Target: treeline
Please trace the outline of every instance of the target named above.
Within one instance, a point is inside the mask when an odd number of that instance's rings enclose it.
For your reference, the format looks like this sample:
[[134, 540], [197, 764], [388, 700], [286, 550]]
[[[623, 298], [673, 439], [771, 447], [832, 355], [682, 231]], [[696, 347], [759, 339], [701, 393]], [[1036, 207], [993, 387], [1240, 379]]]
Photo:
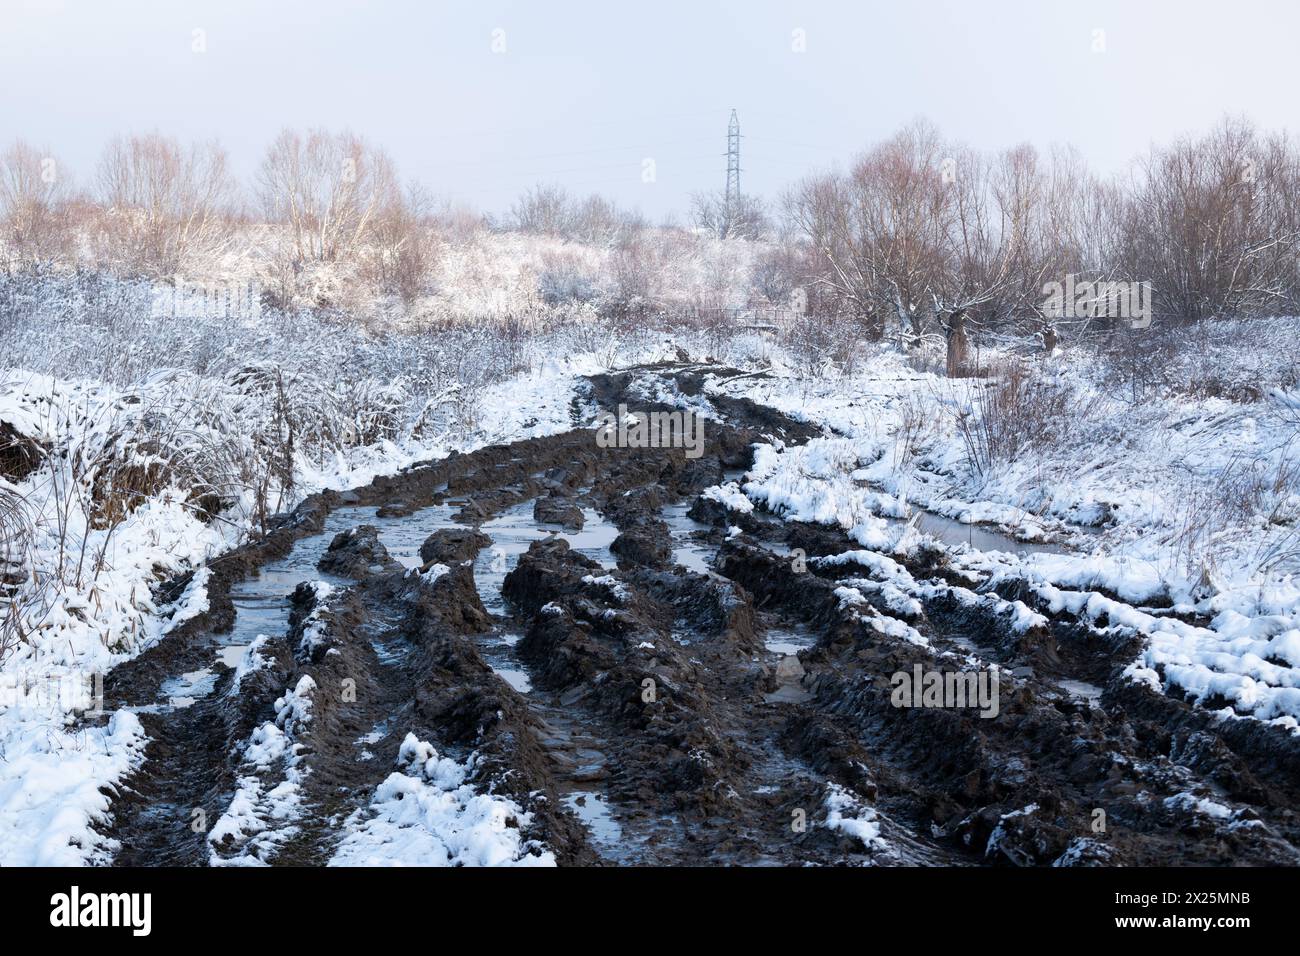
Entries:
[[815, 309], [852, 312], [876, 330], [893, 321], [920, 334], [938, 327], [952, 331], [973, 320], [991, 328], [1019, 320], [1049, 324], [1043, 287], [1072, 275], [1081, 283], [1149, 283], [1156, 315], [1168, 319], [1295, 314], [1300, 308], [1300, 153], [1284, 134], [1264, 134], [1244, 120], [1226, 120], [1209, 134], [1150, 150], [1124, 175], [1104, 180], [1092, 174], [1074, 150], [1059, 150], [1045, 157], [1028, 145], [989, 155], [944, 140], [930, 124], [916, 123], [860, 156], [847, 170], [809, 177], [789, 192], [783, 204], [794, 239], [786, 252], [793, 281], [816, 296]]
[[382, 290], [411, 298], [417, 294], [430, 257], [427, 196], [415, 184], [403, 184], [389, 155], [351, 134], [285, 131], [269, 146], [251, 190], [243, 191], [230, 172], [226, 151], [216, 142], [187, 145], [155, 133], [115, 139], [104, 151], [91, 181], [79, 188], [55, 157], [19, 141], [0, 155], [0, 217], [6, 264], [10, 270], [86, 264], [121, 274], [161, 279], [199, 269], [228, 252], [239, 230], [267, 223], [282, 226], [262, 237], [266, 277], [288, 289], [294, 276], [311, 264], [350, 260]]
[[[107, 145], [90, 180], [77, 185], [54, 155], [19, 142], [0, 153], [0, 261], [9, 272], [78, 266], [152, 279], [199, 275], [244, 247], [265, 288], [284, 305], [318, 305], [311, 277], [332, 272], [408, 304], [431, 292], [442, 252], [488, 230], [542, 238], [560, 246], [538, 271], [536, 297], [547, 306], [582, 301], [609, 313], [674, 304], [781, 307], [851, 317], [872, 334], [896, 326], [913, 335], [1015, 326], [1051, 331], [1043, 287], [1064, 280], [1149, 283], [1155, 312], [1165, 319], [1300, 313], [1300, 153], [1289, 139], [1232, 118], [1206, 135], [1151, 149], [1120, 177], [1098, 178], [1070, 148], [1043, 155], [1028, 145], [988, 154], [946, 140], [929, 124], [917, 122], [860, 155], [844, 170], [809, 175], [770, 205], [750, 196], [729, 205], [716, 193], [692, 196], [690, 226], [655, 225], [599, 196], [576, 197], [547, 184], [528, 190], [500, 220], [434, 202], [427, 190], [402, 178], [388, 153], [349, 133], [284, 131], [268, 148], [252, 183], [238, 184], [218, 143], [185, 144], [154, 133], [120, 138]], [[699, 251], [704, 239], [746, 249], [743, 255]], [[665, 274], [686, 275], [692, 289], [665, 290]]]

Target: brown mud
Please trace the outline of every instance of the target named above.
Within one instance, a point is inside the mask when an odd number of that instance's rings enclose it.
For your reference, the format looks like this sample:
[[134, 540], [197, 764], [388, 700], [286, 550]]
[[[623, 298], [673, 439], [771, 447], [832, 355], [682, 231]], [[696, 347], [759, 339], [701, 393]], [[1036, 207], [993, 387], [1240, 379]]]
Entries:
[[[1284, 732], [1255, 722], [1218, 720], [1208, 711], [1120, 679], [1138, 646], [1062, 614], [1028, 633], [1014, 633], [995, 607], [938, 596], [905, 620], [880, 590], [863, 589], [866, 605], [847, 604], [837, 592], [846, 579], [871, 577], [863, 567], [790, 560], [792, 548], [811, 559], [859, 548], [838, 530], [727, 511], [699, 494], [748, 465], [754, 441], [805, 442], [816, 430], [754, 403], [729, 398], [706, 424], [703, 457], [688, 459], [682, 449], [599, 448], [589, 427], [411, 467], [353, 492], [317, 494], [277, 521], [271, 533], [210, 563], [207, 609], [107, 677], [106, 707], [135, 707], [151, 738], [144, 764], [115, 795], [108, 835], [119, 842], [118, 865], [322, 864], [395, 763], [407, 732], [471, 766], [474, 786], [508, 796], [528, 814], [523, 836], [551, 850], [561, 865], [662, 864], [984, 865], [1295, 864], [1300, 833], [1300, 746]], [[293, 729], [298, 810], [289, 820], [266, 819], [266, 831], [214, 838], [213, 828], [251, 776], [248, 740], [267, 722]], [[894, 706], [890, 675], [925, 670], [998, 670], [998, 712], [988, 719], [972, 708]], [[702, 374], [733, 375], [735, 370], [665, 365], [592, 378], [589, 399], [602, 407], [668, 411], [645, 396], [671, 394], [706, 403]], [[273, 609], [253, 668], [238, 678], [221, 650], [236, 632], [250, 638], [254, 598]], [[1034, 601], [1028, 595], [948, 579], [942, 550], [899, 558], [918, 582], [954, 583], [996, 599]], [[310, 722], [294, 726], [282, 701], [307, 676], [313, 685]], [[167, 697], [178, 676], [208, 670], [212, 680], [188, 702]], [[191, 580], [172, 581], [158, 600], [175, 602]]]

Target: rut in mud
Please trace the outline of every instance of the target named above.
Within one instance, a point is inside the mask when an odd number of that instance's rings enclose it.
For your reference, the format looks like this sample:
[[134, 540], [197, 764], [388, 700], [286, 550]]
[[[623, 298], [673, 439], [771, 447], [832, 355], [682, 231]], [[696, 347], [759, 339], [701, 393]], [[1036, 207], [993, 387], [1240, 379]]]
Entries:
[[[928, 586], [924, 601], [901, 596], [860, 561], [820, 560], [861, 549], [837, 530], [731, 510], [703, 492], [746, 469], [754, 441], [802, 442], [814, 433], [775, 411], [735, 399], [715, 403], [699, 459], [676, 449], [599, 448], [590, 428], [449, 457], [345, 494], [317, 495], [283, 518], [267, 537], [215, 560], [203, 579], [174, 581], [160, 601], [205, 586], [208, 611], [176, 624], [158, 644], [108, 675], [106, 707], [137, 709], [152, 739], [143, 765], [115, 798], [110, 829], [120, 865], [312, 864], [378, 859], [355, 851], [357, 832], [373, 832], [378, 798], [395, 767], [411, 766], [421, 741], [464, 768], [465, 783], [515, 806], [519, 857], [550, 852], [559, 864], [1024, 864], [1297, 863], [1300, 750], [1282, 731], [1249, 722], [1218, 723], [1208, 712], [1119, 679], [1136, 648], [1060, 613], [1025, 633], [1008, 627], [1005, 605], [1031, 596], [999, 592], [951, 573], [939, 549], [904, 559], [907, 574]], [[974, 709], [894, 707], [889, 676], [915, 669], [985, 671], [999, 665], [1000, 709], [988, 720]], [[729, 369], [664, 366], [593, 378], [589, 398], [600, 406], [668, 410], [645, 401], [642, 382], [701, 403], [700, 374]], [[980, 602], [955, 600], [958, 588], [980, 592]]]

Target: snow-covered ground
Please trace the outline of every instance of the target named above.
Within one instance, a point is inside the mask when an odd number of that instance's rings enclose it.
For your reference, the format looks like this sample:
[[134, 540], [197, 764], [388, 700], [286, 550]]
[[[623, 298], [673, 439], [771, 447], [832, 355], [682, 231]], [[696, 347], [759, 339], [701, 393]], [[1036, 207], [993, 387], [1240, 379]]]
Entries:
[[397, 755], [400, 770], [394, 772], [375, 789], [369, 805], [355, 812], [344, 824], [345, 833], [328, 865], [338, 866], [555, 866], [554, 854], [521, 837], [520, 828], [529, 824], [529, 817], [509, 798], [479, 792], [465, 781], [473, 767], [439, 755], [431, 745], [408, 733]]
[[[17, 483], [0, 478], [0, 492], [17, 501], [23, 538], [10, 548], [16, 590], [4, 611], [14, 614], [22, 635], [5, 648], [0, 673], [0, 865], [51, 865], [106, 861], [115, 849], [94, 831], [111, 802], [100, 790], [118, 785], [141, 761], [145, 738], [139, 720], [129, 712], [115, 713], [104, 727], [88, 727], [80, 718], [97, 706], [96, 678], [157, 642], [170, 628], [207, 607], [200, 575], [164, 623], [151, 597], [153, 585], [226, 551], [258, 528], [254, 493], [234, 474], [214, 475], [209, 470], [225, 460], [208, 456], [213, 448], [247, 452], [245, 466], [270, 472], [260, 449], [248, 443], [261, 409], [227, 382], [177, 373], [126, 389], [11, 370], [0, 374], [0, 421], [45, 445], [40, 467]], [[286, 510], [311, 492], [357, 487], [418, 460], [436, 459], [457, 451], [569, 429], [576, 376], [601, 370], [599, 358], [561, 355], [485, 389], [472, 409], [473, 427], [446, 419], [442, 428], [317, 455], [299, 445], [294, 457], [294, 484], [272, 495], [271, 510]], [[126, 461], [142, 466], [164, 462], [167, 470], [141, 503], [125, 513], [106, 516], [96, 501], [97, 480]], [[284, 793], [262, 793], [259, 773], [273, 764], [291, 777], [292, 743], [285, 728], [270, 723], [250, 746], [248, 812]], [[190, 494], [200, 479], [221, 486], [229, 501], [216, 520], [204, 521]], [[249, 821], [232, 819], [226, 822], [237, 831]]]
[[[1243, 401], [1204, 395], [1192, 389], [1156, 389], [1136, 404], [1107, 386], [1085, 353], [1027, 358], [1037, 388], [1061, 390], [1059, 420], [1004, 460], [987, 461], [972, 451], [969, 421], [989, 405], [978, 393], [996, 386], [984, 379], [949, 379], [916, 368], [900, 352], [886, 347], [871, 351], [851, 374], [800, 375], [777, 361], [766, 375], [711, 379], [706, 391], [748, 398], [824, 428], [824, 435], [800, 447], [762, 446], [740, 488], [719, 488], [714, 497], [733, 502], [737, 491], [788, 518], [839, 525], [867, 549], [906, 552], [925, 537], [903, 520], [921, 510], [966, 523], [991, 523], [1018, 540], [1059, 545], [1026, 553], [958, 546], [954, 566], [981, 581], [1025, 580], [1047, 610], [1079, 613], [1099, 627], [1130, 629], [1145, 638], [1145, 648], [1128, 673], [1158, 689], [1176, 688], [1199, 702], [1214, 701], [1225, 716], [1256, 718], [1300, 729], [1300, 583], [1293, 577], [1300, 568], [1300, 425], [1294, 359], [1273, 353], [1245, 327], [1237, 332], [1260, 351], [1225, 349], [1218, 363], [1198, 355], [1199, 374], [1239, 375], [1254, 386]], [[877, 577], [915, 596], [917, 589], [898, 565]], [[1294, 334], [1295, 320], [1279, 320], [1278, 341]], [[1267, 364], [1241, 368], [1242, 352]], [[1172, 615], [1206, 621], [1202, 627]]]
[[[0, 506], [10, 505], [6, 603], [21, 634], [0, 652], [0, 866], [108, 861], [115, 848], [94, 831], [109, 809], [107, 796], [143, 759], [144, 733], [134, 714], [119, 712], [100, 727], [79, 719], [94, 706], [94, 678], [159, 641], [169, 627], [207, 607], [201, 572], [164, 619], [152, 602], [155, 584], [203, 563], [256, 531], [264, 511], [286, 510], [313, 491], [357, 487], [422, 459], [569, 429], [580, 375], [688, 354], [730, 362], [752, 374], [707, 379], [706, 391], [745, 397], [821, 427], [824, 434], [803, 446], [759, 445], [751, 473], [711, 495], [739, 512], [760, 504], [793, 519], [838, 524], [862, 545], [863, 578], [841, 588], [843, 601], [859, 603], [864, 589], [881, 590], [900, 619], [879, 619], [907, 638], [905, 620], [927, 589], [887, 555], [915, 547], [923, 536], [906, 519], [920, 509], [964, 523], [991, 523], [1018, 539], [1056, 545], [1038, 552], [956, 547], [953, 568], [975, 580], [1024, 580], [1044, 610], [1070, 609], [1102, 627], [1131, 629], [1147, 639], [1130, 678], [1228, 706], [1224, 714], [1300, 727], [1300, 585], [1295, 582], [1299, 391], [1284, 358], [1246, 375], [1257, 389], [1231, 399], [1179, 388], [1152, 388], [1139, 403], [1116, 391], [1081, 352], [1027, 357], [1033, 386], [1053, 392], [1050, 418], [1009, 456], [983, 456], [970, 438], [996, 380], [943, 378], [891, 345], [864, 346], [851, 371], [818, 365], [753, 335], [729, 340], [648, 333], [623, 339], [596, 328], [530, 341], [516, 369], [468, 353], [467, 339], [448, 340], [434, 370], [419, 342], [348, 340], [360, 364], [342, 371], [343, 358], [300, 351], [318, 328], [298, 330], [283, 367], [270, 361], [275, 339], [206, 350], [201, 363], [191, 344], [179, 360], [204, 372], [146, 367], [130, 381], [56, 377], [38, 364], [39, 338], [26, 343], [38, 372], [14, 368], [0, 372], [0, 422], [28, 441], [40, 465], [18, 480], [0, 479]], [[405, 761], [355, 820], [335, 863], [401, 861], [409, 839], [456, 862], [552, 862], [544, 848], [509, 845], [518, 808], [467, 788], [421, 741], [408, 742]], [[260, 727], [249, 742], [238, 804], [219, 825], [246, 844], [292, 826], [293, 732], [309, 723], [310, 687], [286, 688], [286, 718]], [[1038, 613], [1022, 603], [950, 588], [962, 600], [999, 602], [1013, 627], [1032, 627]], [[1241, 353], [1230, 351], [1187, 371], [1186, 377], [1241, 373]], [[98, 368], [88, 352], [71, 364], [85, 372]], [[854, 834], [873, 841], [867, 820]], [[698, 396], [680, 403], [700, 411]]]

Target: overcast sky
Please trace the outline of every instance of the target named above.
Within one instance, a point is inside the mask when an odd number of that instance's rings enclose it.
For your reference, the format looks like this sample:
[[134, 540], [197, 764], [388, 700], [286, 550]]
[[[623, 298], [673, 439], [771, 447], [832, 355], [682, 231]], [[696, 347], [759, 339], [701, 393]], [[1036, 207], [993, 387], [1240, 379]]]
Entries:
[[[1244, 112], [1266, 128], [1298, 128], [1294, 48], [1300, 35], [1300, 3], [1286, 2], [923, 0], [903, 2], [676, 2], [491, 2], [172, 0], [0, 0], [0, 140], [21, 137], [60, 156], [80, 180], [87, 178], [106, 139], [119, 132], [154, 130], [184, 138], [220, 138], [242, 176], [251, 176], [268, 141], [282, 126], [348, 128], [389, 149], [402, 170], [436, 192], [490, 211], [502, 211], [534, 181], [558, 182], [575, 192], [597, 191], [655, 217], [685, 211], [690, 193], [724, 184], [726, 121], [733, 106], [742, 119], [742, 188], [768, 196], [809, 170], [841, 162], [916, 116], [927, 116], [946, 134], [980, 147], [1072, 142], [1103, 172], [1121, 168], [1150, 142], [1205, 130], [1226, 112]], [[653, 160], [654, 182], [644, 182], [645, 160]]]

